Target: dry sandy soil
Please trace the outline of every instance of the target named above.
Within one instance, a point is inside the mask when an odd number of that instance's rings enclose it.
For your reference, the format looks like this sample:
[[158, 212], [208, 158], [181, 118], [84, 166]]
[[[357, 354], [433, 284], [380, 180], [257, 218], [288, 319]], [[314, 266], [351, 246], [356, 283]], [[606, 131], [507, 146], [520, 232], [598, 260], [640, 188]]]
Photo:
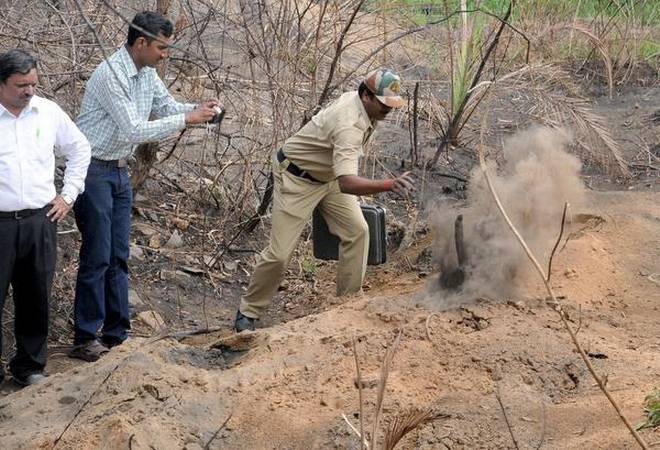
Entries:
[[[97, 363], [83, 364], [67, 359], [63, 347], [52, 346], [48, 369], [51, 375], [42, 385], [19, 390], [8, 380], [0, 386], [0, 449], [360, 449], [359, 441], [342, 416], [359, 428], [360, 414], [353, 343], [355, 337], [365, 402], [363, 420], [370, 434], [383, 358], [401, 332], [386, 386], [380, 437], [396, 416], [413, 408], [433, 408], [444, 416], [411, 432], [397, 448], [408, 449], [542, 448], [555, 449], [636, 449], [635, 442], [585, 368], [535, 274], [520, 277], [514, 295], [459, 299], [458, 306], [447, 308], [448, 293], [437, 290], [437, 277], [417, 265], [432, 243], [429, 237], [394, 255], [388, 264], [369, 270], [365, 294], [344, 300], [332, 297], [333, 264], [320, 266], [311, 289], [292, 285], [276, 300], [263, 329], [234, 336], [229, 327], [246, 276], [223, 287], [226, 297], [209, 306], [212, 324], [222, 324], [221, 331], [194, 336], [170, 334], [140, 338], [138, 333]], [[656, 165], [631, 144], [625, 157], [639, 164], [630, 191], [588, 192], [585, 204], [573, 212], [576, 219], [565, 233], [572, 238], [555, 257], [551, 280], [592, 362], [628, 418], [636, 425], [644, 420], [643, 398], [660, 385], [660, 191]], [[597, 102], [597, 110], [608, 117], [617, 137], [658, 143], [657, 112], [658, 87]], [[164, 277], [164, 268], [134, 260], [131, 275], [142, 280], [152, 299], [176, 318], [172, 304], [179, 293], [198, 309], [202, 282], [190, 277], [171, 294], [178, 281]], [[640, 432], [648, 443], [660, 444], [660, 428]], [[596, 177], [584, 177], [589, 188], [613, 188]], [[188, 327], [203, 325], [198, 310], [183, 322]], [[169, 292], [146, 278], [147, 270], [154, 272]], [[70, 295], [73, 276], [69, 273], [66, 293]], [[64, 329], [68, 316], [61, 314], [59, 327]], [[657, 144], [649, 149], [660, 157]]]
[[[591, 378], [534, 277], [526, 277], [517, 294], [505, 299], [477, 299], [447, 311], [440, 308], [444, 294], [433, 292], [434, 279], [422, 280], [415, 273], [401, 270], [401, 258], [371, 275], [372, 290], [319, 314], [236, 336], [227, 331], [180, 339], [134, 338], [98, 362], [53, 375], [44, 383], [0, 398], [0, 441], [6, 449], [52, 448], [71, 449], [200, 449], [358, 449], [358, 440], [341, 415], [358, 427], [359, 407], [352, 339], [356, 336], [364, 389], [364, 423], [372, 424], [378, 375], [385, 351], [402, 332], [385, 391], [383, 427], [406, 409], [433, 406], [447, 416], [409, 433], [399, 448], [515, 448], [505, 417], [520, 448], [636, 448], [633, 440]], [[578, 231], [555, 258], [552, 281], [598, 372], [607, 377], [609, 389], [633, 424], [643, 420], [643, 399], [660, 381], [660, 201], [660, 194], [651, 192], [591, 192], [581, 212], [604, 219], [574, 222], [572, 231]], [[660, 442], [660, 429], [641, 431], [648, 443]]]

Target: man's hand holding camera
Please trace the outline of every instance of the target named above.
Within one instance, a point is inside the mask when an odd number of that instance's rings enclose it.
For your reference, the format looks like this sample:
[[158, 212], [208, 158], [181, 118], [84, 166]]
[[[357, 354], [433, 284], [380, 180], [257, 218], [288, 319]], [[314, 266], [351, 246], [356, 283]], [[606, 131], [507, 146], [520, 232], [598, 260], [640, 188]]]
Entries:
[[211, 123], [219, 123], [222, 119], [224, 108], [217, 99], [211, 99], [201, 104], [194, 110], [186, 113], [185, 116], [186, 124], [189, 125]]

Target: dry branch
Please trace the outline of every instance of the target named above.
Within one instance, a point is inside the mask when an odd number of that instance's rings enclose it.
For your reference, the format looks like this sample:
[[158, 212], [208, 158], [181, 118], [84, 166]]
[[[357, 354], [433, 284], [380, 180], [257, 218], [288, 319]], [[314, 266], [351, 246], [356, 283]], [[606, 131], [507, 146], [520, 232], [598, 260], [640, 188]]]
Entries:
[[352, 342], [354, 356], [356, 367], [356, 372], [358, 389], [359, 411], [359, 423], [360, 427], [359, 431], [360, 439], [360, 450], [362, 450], [366, 447], [369, 447], [364, 436], [364, 411], [363, 390], [361, 372], [357, 350], [357, 346], [355, 337], [353, 337]]
[[547, 277], [545, 281], [550, 282], [552, 263], [554, 255], [563, 235], [565, 224], [567, 210], [569, 206], [569, 202], [565, 202], [563, 210], [561, 223], [560, 230], [557, 240], [553, 248], [549, 257], [548, 266]]
[[209, 449], [211, 444], [215, 439], [219, 433], [226, 425], [232, 417], [232, 414], [230, 414], [215, 432], [209, 440], [204, 447], [204, 450], [208, 450]]
[[83, 411], [90, 402], [95, 395], [99, 392], [101, 388], [116, 371], [119, 367], [125, 360], [124, 358], [110, 370], [106, 376], [92, 392], [91, 394], [78, 410], [67, 424], [60, 434], [54, 441], [52, 445], [51, 450], [55, 449], [65, 434], [77, 418]]
[[495, 395], [506, 424], [510, 435], [515, 448], [518, 450], [519, 446], [514, 434], [504, 405], [501, 399], [499, 388], [499, 385], [497, 385]]

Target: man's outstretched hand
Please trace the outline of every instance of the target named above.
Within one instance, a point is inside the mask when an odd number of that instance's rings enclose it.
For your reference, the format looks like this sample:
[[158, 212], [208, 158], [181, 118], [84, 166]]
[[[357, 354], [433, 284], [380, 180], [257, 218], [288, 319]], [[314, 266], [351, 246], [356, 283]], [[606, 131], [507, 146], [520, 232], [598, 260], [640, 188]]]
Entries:
[[392, 180], [391, 187], [391, 191], [403, 196], [407, 197], [416, 190], [413, 180], [409, 172], [405, 172], [405, 173], [398, 177]]

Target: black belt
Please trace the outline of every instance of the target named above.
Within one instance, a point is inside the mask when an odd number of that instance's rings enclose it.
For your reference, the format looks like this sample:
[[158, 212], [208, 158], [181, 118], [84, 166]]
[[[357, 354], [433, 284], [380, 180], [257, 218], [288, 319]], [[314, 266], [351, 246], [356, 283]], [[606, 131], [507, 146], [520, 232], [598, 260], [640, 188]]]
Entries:
[[0, 219], [14, 219], [18, 220], [26, 218], [50, 208], [48, 205], [44, 207], [37, 209], [26, 209], [18, 211], [4, 212], [0, 211]]
[[102, 160], [97, 158], [91, 157], [91, 161], [96, 164], [114, 168], [123, 168], [128, 166], [128, 160], [123, 158], [122, 159], [110, 160]]
[[[303, 170], [299, 167], [289, 160], [289, 163], [286, 169], [288, 172], [295, 176], [307, 179], [307, 180], [318, 183], [324, 183], [310, 175], [307, 171]], [[277, 158], [278, 162], [282, 162], [287, 158], [282, 149], [279, 149], [277, 153]]]

